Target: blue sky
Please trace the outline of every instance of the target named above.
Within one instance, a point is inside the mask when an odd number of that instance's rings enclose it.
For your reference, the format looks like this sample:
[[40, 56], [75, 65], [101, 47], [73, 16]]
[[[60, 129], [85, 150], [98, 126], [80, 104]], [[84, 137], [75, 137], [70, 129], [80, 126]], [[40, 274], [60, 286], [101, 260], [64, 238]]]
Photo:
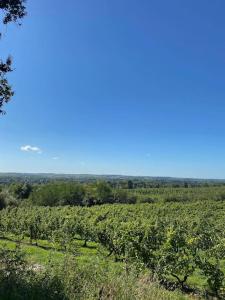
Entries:
[[173, 0], [122, 0], [81, 0], [69, 0], [62, 7], [62, 1], [44, 0], [34, 1], [28, 0], [28, 16], [24, 21], [22, 27], [11, 25], [3, 29], [4, 35], [0, 42], [1, 54], [5, 57], [9, 54], [13, 55], [15, 70], [9, 77], [17, 94], [6, 108], [8, 114], [0, 118], [0, 171], [73, 173], [118, 174], [215, 178], [225, 178], [225, 18], [225, 1], [191, 0], [187, 1]]

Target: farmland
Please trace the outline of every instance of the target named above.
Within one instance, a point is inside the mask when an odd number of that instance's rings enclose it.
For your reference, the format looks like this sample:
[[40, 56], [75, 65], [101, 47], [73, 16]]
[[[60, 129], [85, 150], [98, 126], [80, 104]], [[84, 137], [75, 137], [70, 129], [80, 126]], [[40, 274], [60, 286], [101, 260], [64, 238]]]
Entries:
[[[0, 213], [0, 230], [2, 251], [10, 251], [11, 255], [18, 250], [24, 253], [28, 265], [37, 264], [42, 269], [37, 274], [47, 272], [49, 263], [54, 271], [65, 264], [69, 258], [76, 264], [76, 272], [84, 274], [85, 281], [94, 269], [96, 273], [96, 280], [92, 280], [92, 289], [95, 293], [90, 293], [90, 281], [85, 283], [85, 290], [76, 294], [76, 299], [107, 299], [106, 293], [113, 299], [170, 299], [180, 299], [192, 297], [203, 299], [212, 297], [220, 299], [224, 298], [225, 262], [225, 233], [224, 229], [225, 221], [225, 188], [223, 184], [216, 185], [180, 186], [165, 185], [149, 188], [139, 187], [130, 189], [123, 183], [101, 182], [101, 189], [97, 190], [100, 182], [94, 183], [50, 183], [34, 185], [28, 199], [17, 199], [18, 203], [13, 205], [9, 203]], [[70, 198], [71, 186], [76, 187], [76, 191], [81, 198], [67, 206], [66, 196]], [[49, 197], [49, 192], [55, 200], [50, 206], [42, 202], [31, 202], [38, 199]], [[72, 299], [73, 292], [60, 281], [60, 273], [57, 278], [62, 284], [63, 294], [67, 293], [68, 299]], [[58, 202], [57, 198], [53, 192], [53, 186], [65, 202]], [[14, 184], [3, 187], [9, 191], [15, 192], [15, 187]], [[77, 280], [78, 274], [71, 270], [73, 280]], [[92, 200], [91, 205], [87, 198], [87, 194]], [[126, 278], [127, 282], [121, 283], [122, 278]], [[120, 284], [114, 285], [120, 277]], [[52, 274], [47, 274], [52, 281]], [[127, 289], [130, 284], [129, 295]], [[131, 198], [133, 203], [129, 204]], [[61, 294], [60, 299], [64, 299]]]
[[0, 0], [0, 40], [1, 44], [0, 65], [0, 132], [1, 140], [0, 163], [0, 300], [225, 300], [225, 122], [224, 55], [225, 1], [91, 1], [60, 1]]

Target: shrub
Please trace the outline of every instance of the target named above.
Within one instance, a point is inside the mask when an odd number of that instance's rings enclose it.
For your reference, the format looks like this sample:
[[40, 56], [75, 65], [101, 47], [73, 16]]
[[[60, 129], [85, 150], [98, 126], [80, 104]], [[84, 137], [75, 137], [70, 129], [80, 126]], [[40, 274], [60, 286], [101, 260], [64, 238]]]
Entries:
[[6, 190], [2, 190], [4, 191], [0, 192], [0, 209], [2, 209], [6, 207], [7, 206], [16, 206], [18, 205], [18, 201]]
[[189, 196], [185, 195], [173, 195], [169, 196], [166, 196], [164, 199], [164, 201], [165, 203], [170, 202], [189, 202], [191, 200]]
[[149, 197], [140, 197], [139, 199], [139, 203], [149, 203], [150, 204], [155, 203], [158, 201], [156, 199]]
[[46, 206], [69, 205], [82, 205], [85, 193], [84, 188], [80, 184], [68, 183], [52, 183], [50, 184], [42, 185], [38, 187], [32, 192], [31, 197], [32, 204]]

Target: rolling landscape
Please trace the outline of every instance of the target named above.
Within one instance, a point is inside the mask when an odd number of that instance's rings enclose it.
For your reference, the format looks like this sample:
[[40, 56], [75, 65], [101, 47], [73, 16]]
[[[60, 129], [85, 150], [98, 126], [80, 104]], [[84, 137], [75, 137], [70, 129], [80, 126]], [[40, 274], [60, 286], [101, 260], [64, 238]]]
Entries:
[[225, 62], [224, 58], [225, 40], [225, 5], [221, 0], [213, 2], [208, 0], [191, 1], [165, 0], [66, 1], [0, 0], [0, 43], [1, 47], [0, 76], [0, 300], [225, 300], [225, 294], [225, 109]]
[[[221, 180], [209, 180], [183, 179], [125, 176], [108, 176], [40, 174], [1, 174], [0, 213], [0, 241], [2, 254], [7, 256], [3, 260], [5, 268], [12, 268], [10, 279], [3, 288], [4, 295], [8, 284], [14, 285], [18, 296], [25, 292], [33, 297], [52, 299], [78, 299], [179, 299], [224, 298], [224, 274], [225, 270], [224, 251], [225, 182]], [[21, 277], [16, 279], [13, 272], [21, 272]]]

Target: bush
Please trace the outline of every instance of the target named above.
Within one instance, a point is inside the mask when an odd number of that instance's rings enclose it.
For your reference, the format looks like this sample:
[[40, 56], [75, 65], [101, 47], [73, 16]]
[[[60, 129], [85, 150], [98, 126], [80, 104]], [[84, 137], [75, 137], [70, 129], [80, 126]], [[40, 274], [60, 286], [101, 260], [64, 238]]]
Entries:
[[172, 196], [167, 196], [164, 198], [164, 202], [166, 203], [171, 202], [187, 202], [191, 201], [190, 197], [186, 195], [170, 195]]
[[52, 184], [48, 184], [42, 185], [38, 187], [32, 192], [31, 197], [32, 204], [46, 206], [69, 205], [82, 205], [85, 193], [85, 191], [82, 185], [78, 184], [70, 183], [50, 183]]
[[225, 199], [225, 193], [219, 193], [221, 194], [217, 194], [212, 198], [216, 201], [224, 201]]
[[0, 210], [6, 207], [6, 201], [5, 196], [2, 191], [0, 194]]
[[110, 186], [107, 182], [101, 181], [97, 183], [96, 190], [96, 204], [100, 204], [111, 203], [113, 202], [113, 197], [112, 190]]
[[115, 194], [115, 201], [116, 203], [127, 204], [135, 204], [137, 200], [136, 196], [128, 194], [128, 192], [127, 191], [122, 189], [118, 189]]
[[32, 186], [28, 183], [12, 183], [10, 187], [10, 191], [16, 198], [21, 200], [26, 199], [28, 199], [32, 191]]
[[17, 206], [18, 204], [18, 202], [8, 191], [4, 190], [1, 192], [0, 193], [0, 210], [6, 207], [7, 206]]
[[139, 199], [139, 203], [145, 203], [152, 204], [157, 202], [157, 199], [156, 199], [149, 197], [140, 197]]

